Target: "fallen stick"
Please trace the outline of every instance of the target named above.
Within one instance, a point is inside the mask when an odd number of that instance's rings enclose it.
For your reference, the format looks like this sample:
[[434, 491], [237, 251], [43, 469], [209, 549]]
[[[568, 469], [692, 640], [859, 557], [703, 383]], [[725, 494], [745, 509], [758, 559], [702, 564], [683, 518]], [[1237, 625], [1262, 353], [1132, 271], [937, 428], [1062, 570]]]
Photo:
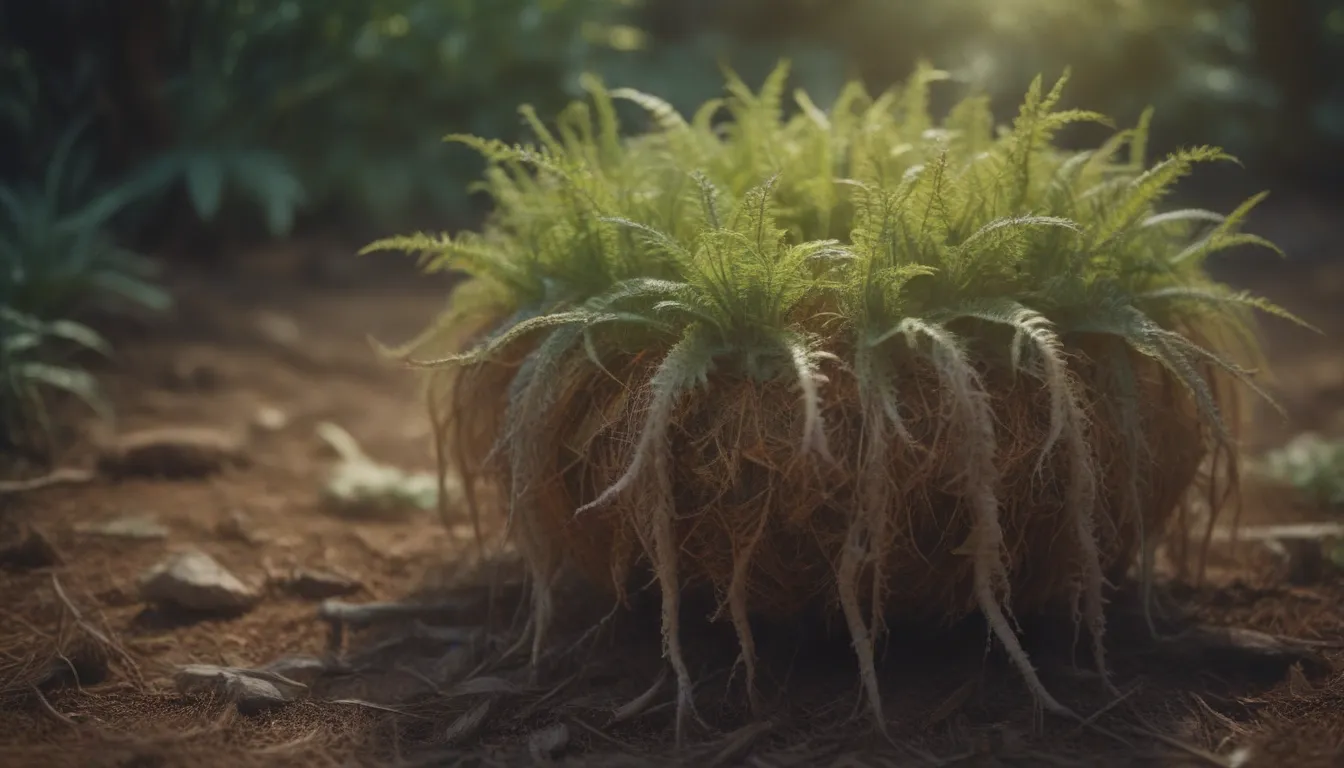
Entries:
[[1220, 664], [1243, 669], [1249, 664], [1259, 664], [1276, 668], [1276, 674], [1295, 664], [1300, 664], [1315, 673], [1327, 673], [1331, 668], [1330, 662], [1319, 653], [1320, 645], [1243, 628], [1200, 625], [1165, 640], [1161, 644], [1167, 652], [1199, 659], [1206, 663]]
[[327, 600], [319, 606], [319, 617], [324, 620], [359, 627], [396, 621], [421, 620], [449, 617], [459, 618], [463, 613], [480, 606], [478, 600], [447, 600], [431, 603], [387, 602], [357, 604], [336, 600]]
[[1212, 536], [1214, 541], [1264, 541], [1294, 539], [1313, 539], [1344, 538], [1344, 523], [1322, 522], [1318, 523], [1307, 523], [1255, 526], [1246, 526], [1235, 530], [1224, 528], [1215, 529]]
[[404, 621], [427, 621], [446, 618], [457, 624], [464, 612], [480, 608], [480, 600], [446, 600], [433, 603], [414, 603], [388, 602], [355, 604], [333, 599], [322, 602], [317, 616], [329, 624], [328, 650], [334, 653], [343, 647], [346, 627], [365, 627], [377, 624]]
[[1213, 540], [1221, 542], [1252, 542], [1262, 545], [1288, 564], [1288, 579], [1293, 585], [1304, 586], [1319, 583], [1324, 573], [1327, 558], [1323, 543], [1332, 539], [1344, 539], [1344, 523], [1326, 522], [1252, 526], [1235, 530], [1219, 529], [1214, 531]]
[[8, 495], [29, 492], [63, 484], [77, 484], [90, 482], [97, 477], [96, 473], [88, 470], [70, 468], [56, 469], [47, 475], [23, 480], [0, 481], [0, 495]]

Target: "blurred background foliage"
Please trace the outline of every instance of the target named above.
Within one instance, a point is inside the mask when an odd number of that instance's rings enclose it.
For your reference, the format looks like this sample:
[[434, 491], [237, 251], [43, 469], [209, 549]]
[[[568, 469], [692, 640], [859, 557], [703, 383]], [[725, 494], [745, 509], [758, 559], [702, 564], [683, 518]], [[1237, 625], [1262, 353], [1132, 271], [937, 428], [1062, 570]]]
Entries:
[[[467, 188], [478, 168], [473, 157], [438, 140], [448, 132], [514, 138], [521, 132], [516, 106], [528, 101], [545, 114], [578, 93], [578, 74], [592, 70], [612, 85], [650, 90], [685, 108], [718, 94], [722, 64], [755, 81], [782, 55], [792, 59], [797, 82], [821, 102], [855, 74], [877, 89], [903, 78], [922, 57], [994, 95], [1001, 108], [1011, 108], [1033, 75], [1074, 67], [1071, 99], [1129, 122], [1147, 105], [1156, 106], [1159, 140], [1221, 144], [1259, 168], [1304, 176], [1338, 172], [1344, 135], [1344, 2], [1317, 0], [123, 0], [3, 0], [0, 22], [7, 130], [0, 167], [9, 175], [29, 172], [62, 126], [85, 116], [105, 174], [134, 174], [133, 182], [160, 192], [155, 202], [199, 226], [264, 237], [289, 234], [295, 226], [350, 227], [352, 238], [426, 222], [454, 226], [478, 218]], [[163, 235], [147, 214], [136, 223]]]
[[[523, 133], [517, 105], [531, 102], [544, 117], [580, 93], [580, 75], [592, 71], [613, 87], [629, 86], [656, 93], [684, 110], [719, 94], [724, 64], [754, 84], [783, 56], [792, 60], [794, 82], [824, 105], [849, 77], [862, 77], [873, 91], [894, 84], [923, 58], [992, 96], [1001, 116], [1014, 107], [1033, 75], [1073, 70], [1069, 99], [1132, 124], [1144, 106], [1155, 105], [1154, 150], [1195, 143], [1222, 144], [1273, 184], [1327, 189], [1344, 181], [1344, 3], [1339, 0], [0, 0], [0, 338], [0, 361], [34, 355], [42, 340], [99, 350], [101, 342], [69, 324], [88, 308], [155, 309], [167, 303], [138, 249], [178, 257], [219, 255], [260, 240], [317, 232], [354, 243], [408, 228], [454, 229], [474, 226], [484, 212], [470, 185], [480, 169], [475, 154], [440, 141], [450, 131], [517, 140]], [[36, 366], [29, 387], [84, 388], [73, 362], [66, 378]], [[22, 378], [11, 361], [4, 376]], [[0, 380], [0, 396], [17, 388]]]
[[782, 55], [793, 60], [796, 81], [822, 103], [850, 76], [860, 76], [876, 90], [904, 78], [921, 57], [992, 94], [1001, 108], [1011, 108], [1032, 76], [1072, 67], [1071, 99], [1129, 122], [1149, 103], [1157, 108], [1157, 136], [1168, 143], [1210, 142], [1225, 146], [1259, 169], [1303, 176], [1338, 173], [1344, 136], [1344, 3], [1317, 0], [432, 0], [3, 0], [0, 39], [8, 122], [0, 168], [10, 174], [28, 171], [62, 126], [87, 115], [105, 173], [129, 173], [161, 194], [154, 201], [201, 226], [257, 236], [284, 236], [300, 225], [386, 231], [421, 223], [458, 224], [478, 217], [466, 187], [479, 168], [470, 154], [439, 141], [448, 131], [514, 138], [521, 132], [517, 104], [531, 102], [544, 114], [578, 94], [579, 73], [594, 70], [611, 85], [647, 89], [684, 108], [718, 94], [722, 63], [757, 81]]

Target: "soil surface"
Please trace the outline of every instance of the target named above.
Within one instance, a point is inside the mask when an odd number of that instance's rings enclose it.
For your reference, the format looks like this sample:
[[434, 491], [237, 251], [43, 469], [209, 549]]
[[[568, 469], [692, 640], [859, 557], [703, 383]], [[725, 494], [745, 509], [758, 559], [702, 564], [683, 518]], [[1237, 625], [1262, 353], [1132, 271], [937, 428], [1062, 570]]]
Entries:
[[[986, 644], [983, 626], [897, 629], [884, 657], [889, 733], [878, 735], [860, 713], [857, 678], [846, 642], [810, 628], [786, 627], [762, 633], [764, 712], [753, 720], [727, 691], [735, 653], [731, 633], [710, 624], [689, 629], [703, 725], [694, 725], [681, 752], [671, 748], [671, 684], [661, 685], [656, 616], [645, 606], [614, 614], [579, 588], [566, 594], [557, 648], [534, 681], [521, 653], [499, 660], [519, 622], [511, 566], [497, 568], [500, 600], [487, 602], [471, 522], [462, 504], [451, 504], [443, 521], [432, 508], [343, 514], [322, 497], [338, 458], [319, 434], [320, 424], [338, 424], [372, 459], [408, 471], [433, 472], [431, 437], [412, 374], [379, 361], [367, 339], [400, 342], [420, 330], [443, 304], [446, 282], [389, 273], [386, 261], [315, 274], [292, 246], [232, 262], [226, 271], [174, 274], [179, 306], [169, 321], [115, 329], [120, 354], [102, 374], [117, 411], [116, 433], [189, 429], [215, 442], [175, 480], [100, 472], [88, 479], [0, 497], [0, 763], [6, 766], [505, 765], [555, 762], [572, 765], [1043, 765], [1342, 766], [1344, 760], [1344, 576], [1337, 570], [1291, 584], [1282, 565], [1253, 545], [1216, 553], [1204, 583], [1162, 585], [1165, 631], [1204, 629], [1176, 640], [1152, 641], [1125, 589], [1114, 599], [1111, 641], [1116, 696], [1056, 641], [1069, 628], [1028, 627], [1033, 656], [1052, 690], [1088, 719], [1082, 724], [1035, 712], [1017, 675]], [[1344, 260], [1224, 269], [1226, 279], [1270, 296], [1326, 330], [1323, 338], [1275, 322], [1264, 325], [1287, 419], [1266, 413], [1246, 446], [1258, 452], [1304, 429], [1344, 435]], [[145, 603], [139, 579], [172, 554], [191, 550], [208, 553], [255, 595], [233, 614], [199, 614]], [[316, 676], [292, 665], [285, 675], [310, 684], [297, 698], [259, 712], [242, 713], [229, 696], [178, 691], [172, 680], [179, 664], [256, 668], [296, 655], [322, 667]], [[420, 614], [358, 628], [322, 617], [324, 595], [351, 604], [420, 600]], [[1322, 513], [1278, 490], [1251, 488], [1245, 522], [1319, 520]], [[102, 434], [93, 428], [61, 464], [92, 469]], [[304, 569], [340, 575], [326, 593], [293, 581]], [[350, 261], [332, 246], [312, 246], [321, 263]]]

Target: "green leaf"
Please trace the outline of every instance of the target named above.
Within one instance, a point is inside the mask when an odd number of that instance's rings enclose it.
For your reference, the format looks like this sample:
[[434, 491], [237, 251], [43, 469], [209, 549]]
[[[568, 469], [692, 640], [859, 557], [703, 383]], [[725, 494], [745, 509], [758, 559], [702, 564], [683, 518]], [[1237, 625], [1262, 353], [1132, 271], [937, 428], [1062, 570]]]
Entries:
[[285, 158], [277, 152], [254, 150], [235, 157], [229, 165], [229, 173], [253, 203], [262, 207], [270, 235], [277, 237], [287, 235], [292, 229], [297, 210], [306, 200], [305, 188]]
[[112, 354], [111, 345], [99, 334], [87, 326], [70, 320], [58, 320], [46, 325], [45, 332], [50, 336], [72, 342], [83, 348], [108, 356]]
[[218, 215], [222, 204], [225, 176], [223, 164], [216, 156], [206, 153], [198, 153], [191, 156], [187, 161], [185, 169], [185, 180], [190, 199], [197, 214], [203, 221], [210, 222]]
[[43, 335], [39, 333], [30, 331], [14, 333], [6, 329], [4, 335], [0, 335], [0, 359], [10, 360], [30, 351], [40, 348], [43, 340]]
[[139, 306], [156, 312], [166, 310], [172, 306], [172, 295], [156, 285], [140, 280], [125, 272], [106, 270], [92, 274], [89, 278], [91, 285], [108, 294], [119, 297]]
[[18, 366], [18, 380], [34, 383], [75, 396], [79, 400], [99, 415], [105, 417], [111, 414], [111, 406], [103, 396], [95, 378], [87, 372], [69, 368], [36, 362], [28, 362]]

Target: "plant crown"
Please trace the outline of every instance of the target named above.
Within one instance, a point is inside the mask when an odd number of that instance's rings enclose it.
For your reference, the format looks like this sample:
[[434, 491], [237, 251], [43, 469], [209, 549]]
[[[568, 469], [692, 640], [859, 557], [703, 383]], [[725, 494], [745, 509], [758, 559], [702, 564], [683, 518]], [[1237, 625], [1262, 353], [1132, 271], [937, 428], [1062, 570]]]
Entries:
[[[1166, 368], [1193, 394], [1210, 425], [1223, 425], [1201, 367], [1212, 362], [1253, 387], [1247, 368], [1181, 332], [1198, 328], [1200, 337], [1232, 339], [1254, 357], [1248, 309], [1288, 314], [1271, 303], [1213, 282], [1203, 270], [1207, 257], [1237, 245], [1276, 246], [1238, 228], [1263, 193], [1225, 215], [1196, 208], [1157, 213], [1160, 201], [1198, 163], [1233, 159], [1214, 147], [1184, 148], [1150, 166], [1144, 157], [1150, 112], [1094, 150], [1059, 152], [1051, 140], [1066, 124], [1107, 119], [1091, 111], [1057, 109], [1068, 73], [1047, 91], [1037, 77], [1010, 126], [997, 127], [983, 96], [966, 97], [938, 125], [928, 113], [928, 87], [946, 74], [923, 65], [904, 86], [874, 97], [850, 83], [828, 111], [797, 91], [795, 114], [785, 116], [786, 61], [755, 92], [730, 72], [726, 98], [707, 103], [687, 120], [656, 96], [585, 80], [592, 102], [572, 102], [551, 128], [526, 105], [520, 109], [539, 141], [518, 146], [461, 134], [447, 137], [475, 148], [491, 162], [481, 187], [495, 199], [495, 214], [482, 234], [393, 236], [365, 248], [419, 253], [427, 270], [461, 270], [473, 279], [438, 328], [475, 316], [507, 318], [476, 348], [420, 364], [431, 365], [478, 362], [516, 341], [568, 327], [568, 344], [542, 344], [547, 355], [565, 355], [581, 344], [600, 366], [597, 349], [661, 347], [673, 350], [659, 371], [669, 396], [706, 377], [714, 366], [734, 366], [750, 376], [795, 375], [805, 395], [809, 441], [817, 435], [817, 364], [842, 333], [861, 389], [881, 401], [892, 397], [873, 349], [897, 344], [926, 355], [962, 358], [963, 339], [949, 327], [959, 320], [974, 319], [1014, 330], [1009, 356], [1014, 366], [1040, 374], [1046, 349], [1035, 342], [1081, 333], [1111, 335]], [[616, 101], [632, 101], [649, 114], [652, 130], [622, 141]], [[725, 108], [732, 120], [715, 122]]]

